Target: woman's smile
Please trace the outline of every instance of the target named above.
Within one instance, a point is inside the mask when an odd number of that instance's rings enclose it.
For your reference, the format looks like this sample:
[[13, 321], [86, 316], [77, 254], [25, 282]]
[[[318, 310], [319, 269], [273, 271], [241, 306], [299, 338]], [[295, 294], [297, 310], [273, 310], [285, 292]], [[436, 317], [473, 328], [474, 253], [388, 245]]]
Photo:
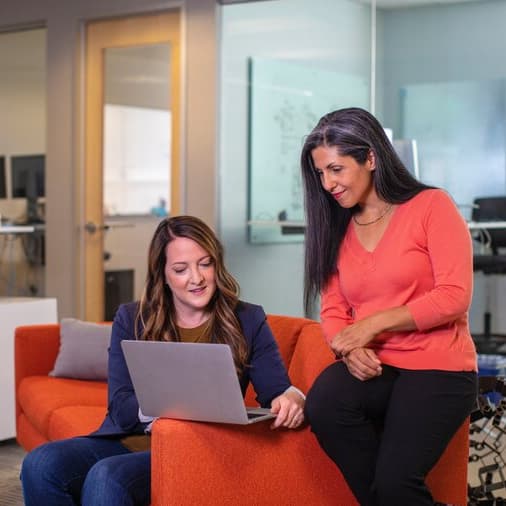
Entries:
[[196, 295], [200, 295], [204, 293], [207, 287], [208, 286], [204, 286], [202, 287], [198, 287], [194, 289], [190, 289], [189, 291], [193, 294]]
[[332, 193], [332, 195], [335, 200], [339, 200], [343, 194], [344, 194], [345, 190], [341, 191]]

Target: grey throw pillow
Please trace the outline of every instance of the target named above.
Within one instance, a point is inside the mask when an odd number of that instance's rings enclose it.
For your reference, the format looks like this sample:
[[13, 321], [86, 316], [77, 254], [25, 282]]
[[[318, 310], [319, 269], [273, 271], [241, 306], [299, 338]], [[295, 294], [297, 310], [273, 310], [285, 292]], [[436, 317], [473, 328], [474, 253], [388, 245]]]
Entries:
[[60, 347], [54, 368], [48, 375], [52, 376], [89, 380], [107, 381], [108, 354], [112, 325], [103, 325], [70, 318], [61, 320], [60, 329]]

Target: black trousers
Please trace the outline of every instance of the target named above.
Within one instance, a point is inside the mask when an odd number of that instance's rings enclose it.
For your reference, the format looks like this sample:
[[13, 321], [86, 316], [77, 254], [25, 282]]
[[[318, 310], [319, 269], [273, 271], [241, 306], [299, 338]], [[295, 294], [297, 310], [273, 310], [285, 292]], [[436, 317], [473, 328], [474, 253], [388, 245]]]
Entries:
[[426, 476], [442, 454], [451, 438], [473, 409], [477, 394], [477, 375], [473, 372], [453, 372], [430, 370], [419, 371], [401, 369], [383, 365], [383, 372], [381, 376], [363, 382], [350, 375], [344, 362], [336, 362], [322, 372], [308, 393], [306, 403], [306, 416], [321, 446], [331, 459], [336, 463], [361, 506], [430, 506], [434, 504], [432, 497], [424, 482]]

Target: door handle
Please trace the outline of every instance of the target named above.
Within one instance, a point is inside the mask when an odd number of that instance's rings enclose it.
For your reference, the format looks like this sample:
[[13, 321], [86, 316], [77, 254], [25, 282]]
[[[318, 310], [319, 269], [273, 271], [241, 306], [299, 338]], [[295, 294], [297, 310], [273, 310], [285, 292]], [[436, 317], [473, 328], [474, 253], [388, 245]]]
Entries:
[[98, 225], [93, 222], [89, 221], [84, 226], [85, 231], [89, 233], [91, 235], [95, 234], [98, 230], [104, 230], [108, 228], [107, 226], [103, 225]]
[[111, 222], [107, 222], [102, 225], [97, 225], [96, 223], [89, 221], [84, 226], [85, 231], [91, 235], [95, 234], [99, 230], [107, 230], [115, 228], [133, 228], [136, 224], [129, 222], [117, 222], [113, 221]]
[[103, 228], [106, 230], [117, 228], [131, 228], [135, 227], [135, 224], [131, 222], [123, 221], [106, 221], [104, 224]]

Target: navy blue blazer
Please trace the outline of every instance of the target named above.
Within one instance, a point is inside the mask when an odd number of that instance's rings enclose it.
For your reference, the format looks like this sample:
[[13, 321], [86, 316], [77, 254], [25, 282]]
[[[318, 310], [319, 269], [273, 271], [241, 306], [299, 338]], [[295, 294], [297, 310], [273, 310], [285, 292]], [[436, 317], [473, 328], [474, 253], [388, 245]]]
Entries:
[[[134, 329], [138, 303], [134, 302], [119, 307], [113, 322], [108, 363], [108, 411], [105, 419], [100, 427], [92, 436], [120, 436], [136, 433], [143, 433], [148, 424], [140, 422], [138, 417], [139, 407], [120, 343], [124, 339], [135, 339]], [[252, 382], [259, 404], [264, 407], [269, 407], [272, 400], [283, 392], [291, 385], [273, 334], [267, 324], [264, 310], [259, 306], [240, 301], [235, 312], [238, 318], [249, 348], [249, 365], [240, 379], [243, 396], [250, 381]]]

